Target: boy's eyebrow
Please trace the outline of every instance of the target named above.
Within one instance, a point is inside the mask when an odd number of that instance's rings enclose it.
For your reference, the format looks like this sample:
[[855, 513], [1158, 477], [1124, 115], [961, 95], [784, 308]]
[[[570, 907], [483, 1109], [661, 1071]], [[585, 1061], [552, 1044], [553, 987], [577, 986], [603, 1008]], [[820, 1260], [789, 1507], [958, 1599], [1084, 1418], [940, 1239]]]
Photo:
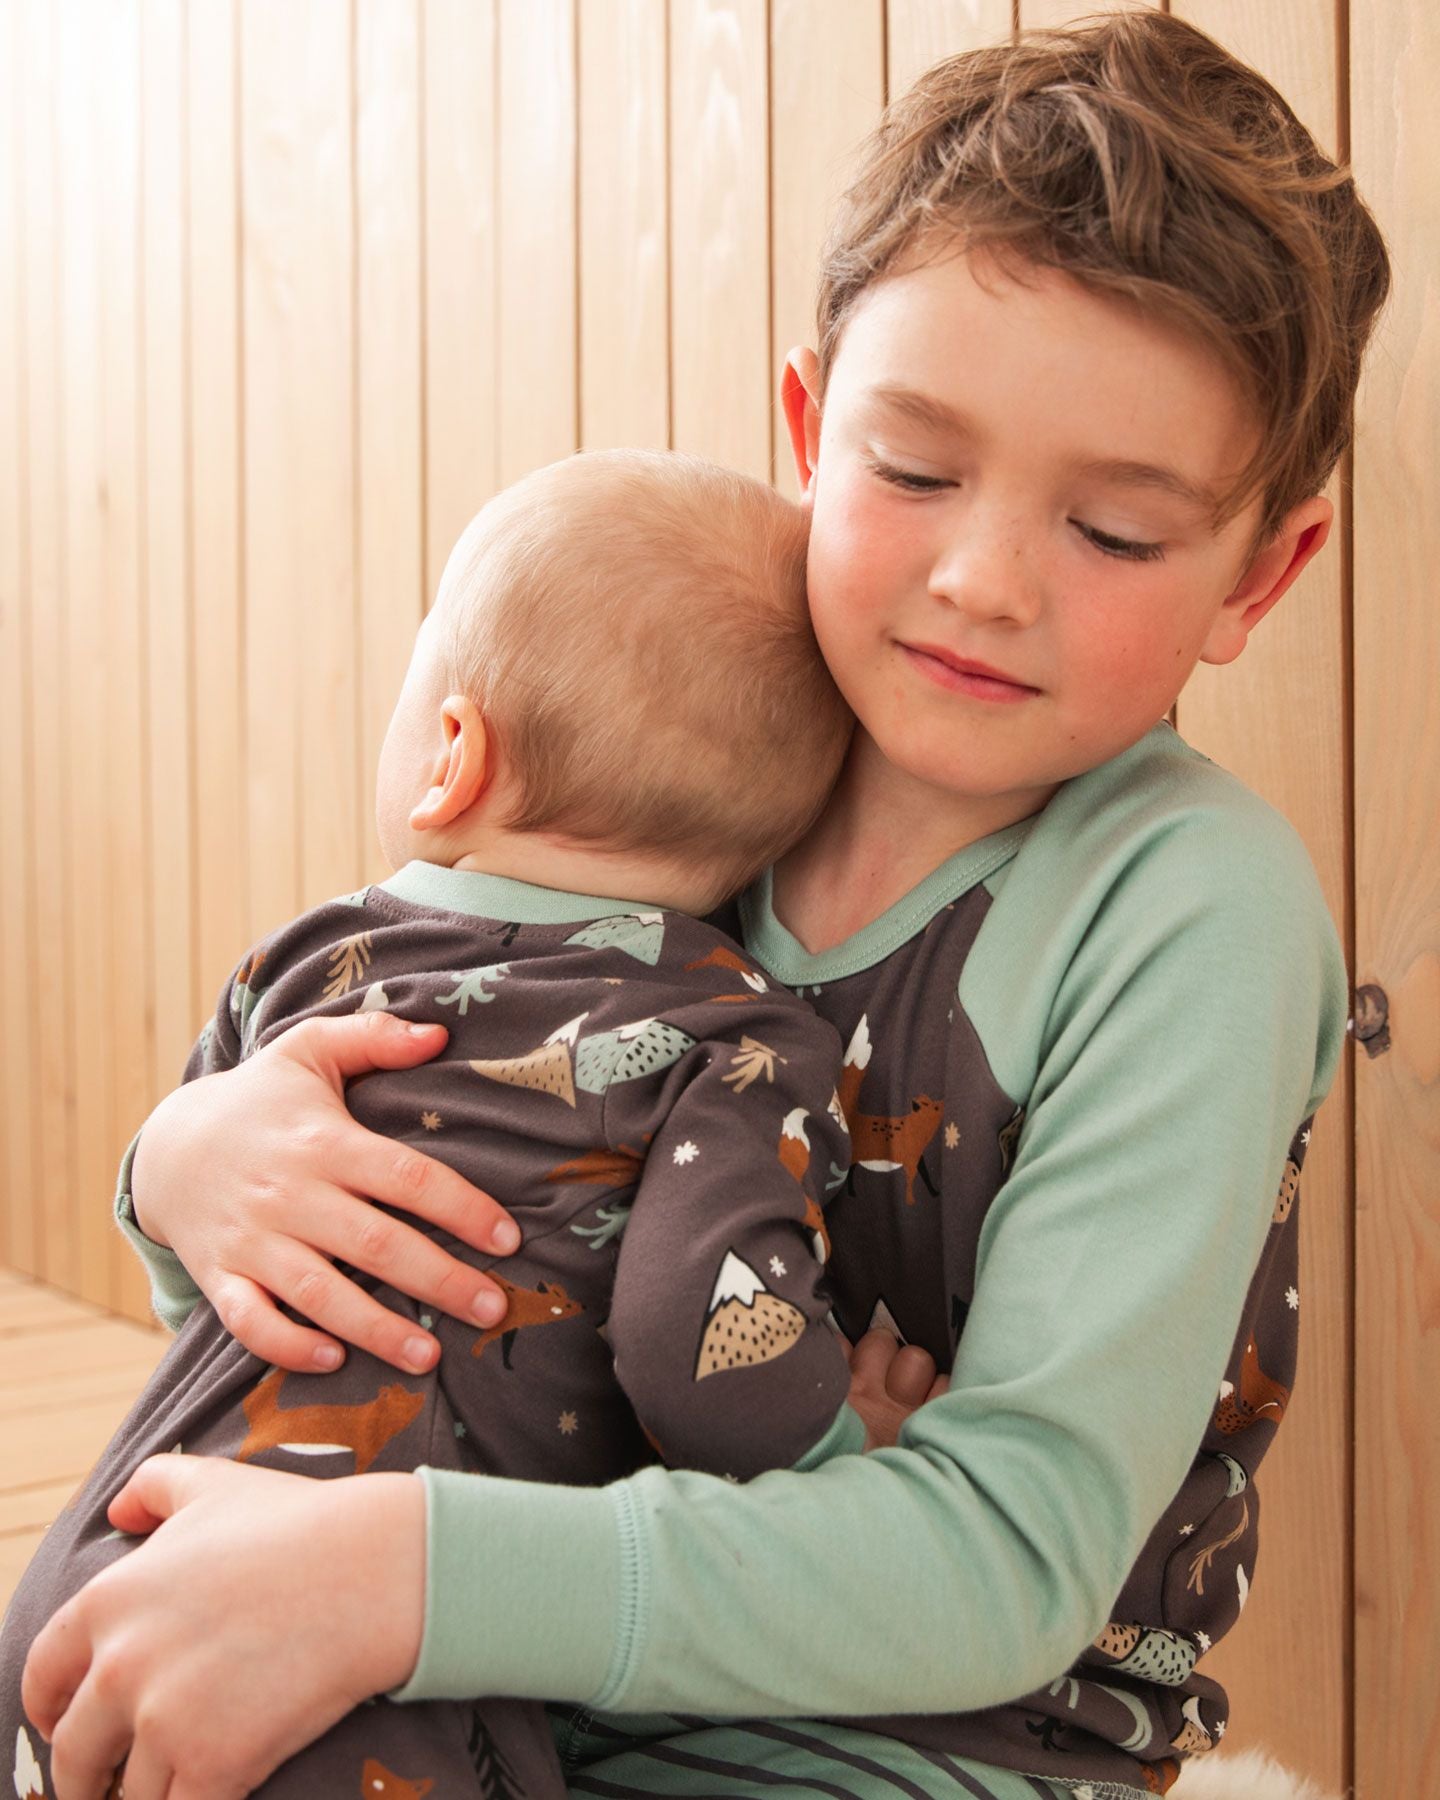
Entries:
[[[1213, 512], [1219, 503], [1216, 494], [1168, 466], [1123, 459], [1100, 459], [1077, 464], [1075, 473], [1117, 486], [1156, 489], [1202, 511]], [[867, 396], [924, 428], [959, 438], [972, 439], [978, 434], [972, 421], [950, 405], [919, 391], [898, 385], [880, 384], [870, 388]]]

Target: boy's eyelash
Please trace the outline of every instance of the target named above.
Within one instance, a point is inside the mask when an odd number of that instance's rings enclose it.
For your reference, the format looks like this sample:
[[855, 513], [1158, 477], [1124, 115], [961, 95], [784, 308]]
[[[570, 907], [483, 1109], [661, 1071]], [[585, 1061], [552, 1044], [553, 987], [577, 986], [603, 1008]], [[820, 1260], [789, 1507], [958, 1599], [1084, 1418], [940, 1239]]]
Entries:
[[1088, 526], [1077, 520], [1070, 520], [1081, 534], [1103, 554], [1123, 560], [1148, 561], [1161, 559], [1164, 554], [1163, 544], [1126, 540]]
[[[1082, 536], [1104, 555], [1123, 560], [1148, 561], [1161, 559], [1164, 554], [1164, 545], [1124, 539], [1089, 526], [1078, 520], [1070, 520]], [[881, 479], [908, 492], [929, 493], [953, 486], [952, 482], [941, 478], [931, 477], [900, 469], [871, 456], [868, 460], [872, 469]]]

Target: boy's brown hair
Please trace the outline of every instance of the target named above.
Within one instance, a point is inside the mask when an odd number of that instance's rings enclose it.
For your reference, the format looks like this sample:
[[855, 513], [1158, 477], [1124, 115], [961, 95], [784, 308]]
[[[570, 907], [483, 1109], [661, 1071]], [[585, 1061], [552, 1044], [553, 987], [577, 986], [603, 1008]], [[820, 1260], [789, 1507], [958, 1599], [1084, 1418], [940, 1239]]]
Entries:
[[1217, 354], [1252, 405], [1261, 432], [1258, 449], [1218, 508], [1217, 527], [1261, 495], [1257, 548], [1297, 502], [1319, 493], [1348, 443], [1362, 352], [1390, 282], [1384, 243], [1347, 170], [1330, 162], [1270, 83], [1178, 17], [1145, 10], [1123, 12], [940, 62], [886, 110], [835, 221], [820, 269], [818, 355], [822, 392], [849, 315], [862, 294], [889, 271], [964, 247], [983, 250], [1021, 281], [1033, 267], [1054, 270], [1184, 329]]
[[614, 450], [581, 453], [535, 472], [494, 498], [468, 526], [447, 563], [436, 604], [449, 677], [476, 702], [496, 738], [507, 786], [506, 830], [551, 834], [614, 852], [648, 855], [695, 874], [719, 904], [779, 857], [813, 823], [838, 773], [854, 724], [814, 641], [806, 597], [807, 514], [765, 484], [679, 452]]

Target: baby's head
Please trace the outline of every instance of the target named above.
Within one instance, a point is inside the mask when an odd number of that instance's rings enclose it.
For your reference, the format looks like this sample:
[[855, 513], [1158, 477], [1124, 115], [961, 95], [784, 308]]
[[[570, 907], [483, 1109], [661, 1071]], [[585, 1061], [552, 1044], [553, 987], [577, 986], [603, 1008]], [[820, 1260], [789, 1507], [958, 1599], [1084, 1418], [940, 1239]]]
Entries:
[[[381, 839], [392, 862], [414, 857], [451, 863], [505, 840], [504, 874], [530, 849], [600, 858], [638, 868], [635, 895], [702, 910], [744, 886], [809, 828], [836, 777], [853, 722], [818, 654], [805, 603], [806, 515], [764, 484], [679, 453], [599, 450], [542, 468], [499, 494], [473, 519], [450, 555], [381, 756]], [[468, 729], [472, 786], [477, 749], [483, 759], [472, 804], [415, 829], [417, 802], [444, 784], [443, 767], [457, 762]], [[577, 876], [548, 885], [585, 886]]]

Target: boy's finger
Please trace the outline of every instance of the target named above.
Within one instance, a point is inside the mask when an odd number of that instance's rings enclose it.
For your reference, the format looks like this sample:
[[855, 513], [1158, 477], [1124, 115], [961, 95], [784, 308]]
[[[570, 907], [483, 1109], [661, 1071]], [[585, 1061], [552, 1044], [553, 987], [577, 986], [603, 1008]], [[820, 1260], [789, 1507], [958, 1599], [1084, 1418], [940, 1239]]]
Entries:
[[[296, 1273], [281, 1272], [274, 1281], [277, 1296], [333, 1335], [408, 1374], [423, 1374], [433, 1367], [440, 1354], [439, 1341], [411, 1318], [391, 1310], [324, 1259], [297, 1246]], [[465, 1273], [472, 1284], [483, 1279], [470, 1270]], [[479, 1331], [480, 1323], [472, 1318], [469, 1322]]]
[[76, 1692], [58, 1723], [51, 1745], [51, 1776], [58, 1800], [104, 1800], [110, 1790], [115, 1771], [125, 1760], [133, 1735], [126, 1708], [113, 1690], [114, 1682], [100, 1683], [93, 1668]]
[[442, 1024], [416, 1024], [379, 1011], [336, 1018], [315, 1018], [302, 1021], [278, 1036], [267, 1049], [275, 1054], [305, 1064], [340, 1090], [345, 1080], [378, 1069], [394, 1069], [412, 1067], [435, 1056], [448, 1040], [448, 1032]]
[[47, 1742], [52, 1740], [58, 1724], [88, 1671], [92, 1652], [91, 1637], [74, 1600], [54, 1613], [32, 1642], [22, 1672], [21, 1692], [22, 1708]]
[[249, 1352], [266, 1362], [295, 1373], [330, 1373], [342, 1366], [345, 1355], [344, 1346], [322, 1332], [286, 1318], [268, 1292], [244, 1276], [232, 1274], [216, 1285], [211, 1299], [222, 1324]]
[[899, 1348], [890, 1364], [885, 1377], [886, 1390], [891, 1398], [904, 1405], [913, 1408], [923, 1404], [936, 1377], [936, 1365], [932, 1356], [919, 1345], [907, 1345]]
[[[519, 1247], [521, 1232], [509, 1214], [492, 1198], [444, 1163], [352, 1122], [340, 1135], [329, 1177], [338, 1187], [411, 1213], [448, 1232], [475, 1249], [497, 1255], [510, 1255]], [[388, 1269], [380, 1266], [369, 1271], [390, 1278]]]
[[850, 1358], [852, 1381], [872, 1385], [877, 1393], [885, 1391], [887, 1373], [899, 1350], [898, 1341], [890, 1331], [877, 1327], [868, 1331], [856, 1342]]

